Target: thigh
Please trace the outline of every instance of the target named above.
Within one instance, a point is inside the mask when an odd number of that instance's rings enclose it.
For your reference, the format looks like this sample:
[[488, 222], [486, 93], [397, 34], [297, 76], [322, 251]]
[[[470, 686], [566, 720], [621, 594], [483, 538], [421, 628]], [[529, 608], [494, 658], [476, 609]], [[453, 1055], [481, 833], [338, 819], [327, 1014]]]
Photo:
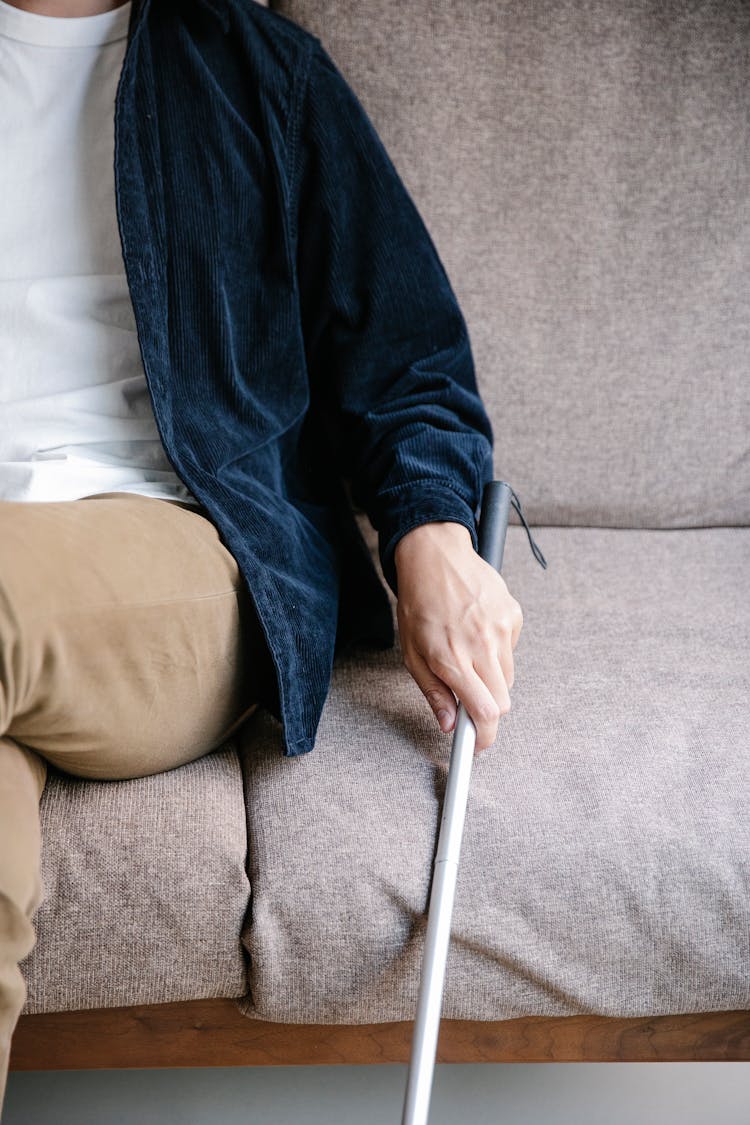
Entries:
[[236, 562], [211, 521], [197, 509], [134, 493], [106, 493], [65, 502], [0, 502], [0, 670], [4, 673], [6, 732], [62, 770], [88, 778], [122, 778], [142, 776], [178, 766], [216, 748], [255, 709], [254, 662], [261, 658], [260, 635], [248, 591]]

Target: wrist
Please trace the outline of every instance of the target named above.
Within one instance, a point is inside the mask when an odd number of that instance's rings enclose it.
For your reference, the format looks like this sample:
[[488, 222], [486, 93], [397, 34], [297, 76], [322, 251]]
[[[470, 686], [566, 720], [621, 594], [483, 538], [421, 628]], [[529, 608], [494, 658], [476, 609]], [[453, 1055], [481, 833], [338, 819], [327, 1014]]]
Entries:
[[434, 521], [419, 525], [402, 536], [396, 546], [393, 557], [397, 570], [400, 561], [426, 551], [429, 552], [448, 549], [453, 552], [469, 550], [474, 551], [472, 536], [468, 528], [464, 525], [455, 521]]

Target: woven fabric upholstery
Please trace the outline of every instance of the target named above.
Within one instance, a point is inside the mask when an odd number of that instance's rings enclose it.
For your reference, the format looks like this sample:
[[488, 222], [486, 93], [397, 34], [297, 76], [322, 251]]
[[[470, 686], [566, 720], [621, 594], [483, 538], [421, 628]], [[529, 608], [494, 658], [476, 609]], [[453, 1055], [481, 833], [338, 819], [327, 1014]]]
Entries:
[[235, 745], [229, 742], [223, 748], [176, 769], [142, 778], [118, 781], [93, 781], [74, 778], [50, 766], [40, 808], [42, 827], [42, 872], [46, 895], [34, 919], [38, 943], [21, 965], [28, 991], [24, 1012], [33, 1013], [159, 1003], [209, 997], [238, 997], [245, 991], [245, 965], [239, 936], [250, 898], [245, 865], [247, 843], [241, 774]]
[[[749, 643], [750, 529], [750, 485], [749, 371], [750, 225], [750, 7], [741, 0], [633, 0], [625, 5], [604, 0], [409, 0], [274, 0], [271, 6], [317, 33], [364, 103], [435, 238], [469, 323], [480, 385], [496, 430], [496, 475], [513, 484], [550, 566], [539, 568], [518, 525], [509, 527], [504, 577], [525, 612], [510, 713], [501, 720], [498, 742], [475, 765], [459, 878], [443, 1014], [475, 1020], [587, 1012], [624, 1016], [750, 1008]], [[395, 651], [354, 653], [338, 662], [313, 754], [285, 760], [275, 720], [258, 711], [234, 746], [168, 773], [130, 781], [90, 783], [51, 770], [42, 803], [44, 900], [35, 918], [38, 944], [23, 964], [29, 1013], [232, 995], [249, 1017], [295, 1022], [366, 1023], [414, 1015], [428, 890], [450, 745]]]
[[[496, 745], [479, 756], [474, 769], [460, 866], [443, 1013], [452, 1018], [489, 1019], [588, 1012], [628, 1016], [750, 1008], [750, 776], [747, 749], [750, 744], [750, 612], [744, 590], [750, 562], [750, 530], [741, 528], [674, 530], [544, 528], [538, 536], [550, 569], [537, 566], [520, 527], [510, 527], [505, 554], [504, 578], [524, 609], [525, 624], [515, 652], [516, 680]], [[411, 1018], [416, 1000], [428, 890], [450, 744], [396, 653], [359, 653], [339, 662], [314, 753], [294, 761], [280, 758], [276, 723], [258, 711], [244, 738], [253, 909], [242, 935], [250, 958], [249, 999], [240, 1004], [244, 1014], [281, 1021], [363, 1023]]]
[[273, 0], [270, 6], [317, 34], [360, 97], [426, 220], [468, 320], [479, 383], [496, 430], [496, 475], [513, 483], [532, 522], [665, 528], [750, 523], [750, 82], [750, 7], [742, 0], [630, 0], [475, 0], [462, 4], [441, 0], [368, 0]]

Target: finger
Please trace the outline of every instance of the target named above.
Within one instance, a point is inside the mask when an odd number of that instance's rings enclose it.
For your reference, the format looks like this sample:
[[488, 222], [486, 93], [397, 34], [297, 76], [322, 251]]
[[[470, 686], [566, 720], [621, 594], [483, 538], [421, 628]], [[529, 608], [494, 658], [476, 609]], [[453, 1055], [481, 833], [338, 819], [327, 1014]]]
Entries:
[[457, 704], [453, 693], [449, 686], [432, 671], [422, 656], [414, 651], [404, 655], [404, 663], [422, 692], [436, 717], [443, 732], [449, 732], [454, 727], [457, 711]]
[[431, 659], [429, 665], [431, 671], [447, 684], [463, 704], [476, 728], [476, 748], [480, 750], [492, 745], [496, 737], [500, 711], [497, 701], [482, 679], [476, 672], [471, 664], [459, 665], [450, 664], [439, 659]]
[[[513, 651], [513, 634], [510, 624], [506, 625], [500, 624], [498, 632], [496, 659], [501, 670], [506, 691], [510, 690], [513, 686], [515, 674]], [[491, 687], [496, 699], [500, 698]]]
[[[501, 623], [503, 627], [507, 627], [511, 637], [511, 648], [515, 650], [523, 625], [523, 614], [521, 605], [511, 594], [502, 575], [491, 567], [493, 577], [492, 581], [501, 585], [505, 595], [502, 600], [503, 608]], [[491, 565], [482, 560], [488, 567]]]
[[[511, 707], [510, 692], [502, 666], [497, 652], [489, 652], [474, 660], [474, 669], [477, 675], [491, 695], [498, 708], [498, 719], [509, 711]], [[485, 749], [494, 742], [497, 736], [498, 723], [495, 723], [494, 730], [489, 741], [485, 745], [477, 736], [477, 750]]]
[[[514, 650], [517, 644], [523, 625], [523, 614], [520, 604], [516, 601], [512, 617], [511, 640], [511, 649]], [[512, 682], [508, 685], [512, 688]]]

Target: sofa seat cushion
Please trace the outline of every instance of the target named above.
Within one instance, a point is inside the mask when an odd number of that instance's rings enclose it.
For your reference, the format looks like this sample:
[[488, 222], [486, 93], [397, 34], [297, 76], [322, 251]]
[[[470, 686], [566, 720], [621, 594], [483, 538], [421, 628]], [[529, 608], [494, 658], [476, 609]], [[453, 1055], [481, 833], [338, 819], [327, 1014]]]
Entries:
[[118, 781], [95, 781], [76, 778], [50, 766], [40, 808], [42, 831], [42, 869], [45, 897], [34, 919], [37, 942], [21, 967], [28, 986], [24, 1014], [157, 1003], [212, 997], [238, 997], [245, 989], [245, 969], [240, 933], [249, 900], [249, 885], [245, 869], [247, 843], [241, 774], [236, 746], [231, 740], [216, 751], [186, 765], [148, 777]]
[[[745, 593], [750, 564], [750, 527], [672, 530], [547, 527], [533, 529], [549, 565], [545, 572], [533, 559], [523, 527], [509, 526], [503, 577], [524, 611], [524, 627], [516, 649], [511, 711], [501, 719], [497, 743], [476, 758], [460, 864], [444, 1002], [445, 1017], [482, 1020], [587, 1013], [622, 1017], [750, 1008], [750, 607]], [[451, 740], [441, 732], [397, 652], [358, 651], [339, 660], [314, 751], [297, 759], [283, 759], [277, 722], [257, 711], [244, 731], [241, 747], [247, 790], [252, 908], [241, 937], [250, 958], [249, 993], [238, 1005], [247, 1016], [279, 1021], [357, 1024], [411, 1018], [416, 1004], [428, 893]]]

